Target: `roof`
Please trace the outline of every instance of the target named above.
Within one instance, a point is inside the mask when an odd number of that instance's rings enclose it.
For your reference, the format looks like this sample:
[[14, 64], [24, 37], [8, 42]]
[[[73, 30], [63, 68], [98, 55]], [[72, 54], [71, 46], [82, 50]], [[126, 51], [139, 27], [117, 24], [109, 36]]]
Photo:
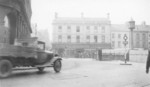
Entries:
[[135, 29], [133, 30], [136, 31], [150, 31], [150, 25], [136, 25]]
[[77, 17], [79, 18], [75, 17], [71, 18], [72, 17], [68, 18], [70, 17], [61, 17], [57, 18], [53, 20], [53, 24], [61, 24], [65, 23], [69, 24], [67, 23], [72, 24], [74, 23], [79, 24], [110, 24], [110, 20], [107, 18], [90, 18], [82, 17], [84, 18]]
[[118, 32], [119, 31], [126, 32], [130, 31], [127, 25], [123, 24], [112, 24], [111, 27], [111, 31], [117, 31]]
[[[111, 31], [116, 31], [119, 32], [117, 31], [127, 32], [131, 30], [129, 29], [127, 24], [112, 24], [111, 27]], [[134, 31], [150, 31], [150, 25], [136, 25]]]

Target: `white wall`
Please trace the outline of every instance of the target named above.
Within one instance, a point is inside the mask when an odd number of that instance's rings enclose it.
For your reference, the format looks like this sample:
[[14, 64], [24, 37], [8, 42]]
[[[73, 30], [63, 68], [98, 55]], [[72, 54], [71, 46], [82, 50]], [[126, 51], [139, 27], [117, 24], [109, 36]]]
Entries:
[[148, 54], [148, 50], [131, 50], [130, 53], [130, 60], [131, 62], [135, 62], [146, 63], [147, 58]]

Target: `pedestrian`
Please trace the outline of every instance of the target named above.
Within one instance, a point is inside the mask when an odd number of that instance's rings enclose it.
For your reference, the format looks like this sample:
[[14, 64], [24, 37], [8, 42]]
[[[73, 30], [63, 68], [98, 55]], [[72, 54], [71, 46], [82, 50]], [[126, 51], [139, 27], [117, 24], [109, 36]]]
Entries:
[[150, 61], [150, 51], [148, 49], [148, 53], [146, 65], [146, 73], [149, 73]]

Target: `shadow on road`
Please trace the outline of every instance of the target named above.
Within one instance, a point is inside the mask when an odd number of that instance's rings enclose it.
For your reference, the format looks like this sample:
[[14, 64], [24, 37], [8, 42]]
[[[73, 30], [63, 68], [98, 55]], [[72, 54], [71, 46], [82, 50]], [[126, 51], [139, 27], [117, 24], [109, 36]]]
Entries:
[[13, 72], [9, 77], [5, 78], [2, 79], [7, 79], [11, 78], [11, 79], [24, 78], [28, 78], [36, 76], [36, 77], [39, 76], [50, 73], [53, 73], [50, 71], [46, 71], [40, 72], [36, 70], [28, 70], [24, 71], [20, 70], [16, 70], [18, 71], [13, 71]]

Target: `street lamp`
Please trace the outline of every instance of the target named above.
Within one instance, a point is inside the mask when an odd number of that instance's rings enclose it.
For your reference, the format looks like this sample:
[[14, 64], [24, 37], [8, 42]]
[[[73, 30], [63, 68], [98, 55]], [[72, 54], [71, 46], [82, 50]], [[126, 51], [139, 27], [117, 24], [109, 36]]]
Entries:
[[135, 22], [132, 18], [129, 22], [129, 28], [131, 32], [131, 49], [133, 49], [133, 31], [135, 28]]

